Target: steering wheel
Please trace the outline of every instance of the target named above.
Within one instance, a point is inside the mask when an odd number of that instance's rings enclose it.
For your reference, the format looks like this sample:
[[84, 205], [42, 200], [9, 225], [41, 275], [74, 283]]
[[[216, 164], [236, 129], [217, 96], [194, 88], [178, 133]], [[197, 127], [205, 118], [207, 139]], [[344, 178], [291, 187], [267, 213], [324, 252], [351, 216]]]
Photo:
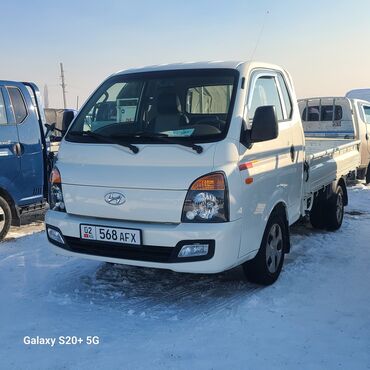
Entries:
[[221, 119], [217, 116], [212, 116], [214, 117], [206, 117], [199, 120], [195, 123], [195, 125], [200, 124], [207, 124], [213, 126], [214, 126], [220, 130], [222, 130], [223, 127], [226, 123], [226, 121]]

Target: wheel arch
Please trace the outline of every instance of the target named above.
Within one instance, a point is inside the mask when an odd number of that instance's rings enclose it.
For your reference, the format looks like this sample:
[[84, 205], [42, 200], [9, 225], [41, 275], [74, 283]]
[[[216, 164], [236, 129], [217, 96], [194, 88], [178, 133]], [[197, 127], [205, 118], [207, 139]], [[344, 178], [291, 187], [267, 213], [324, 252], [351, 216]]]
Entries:
[[274, 214], [281, 216], [284, 222], [286, 231], [285, 236], [285, 253], [289, 253], [290, 251], [291, 246], [290, 239], [290, 233], [288, 217], [288, 213], [287, 206], [284, 202], [280, 201], [274, 207], [271, 212], [269, 217]]
[[342, 190], [343, 190], [344, 206], [347, 206], [348, 204], [348, 195], [346, 183], [344, 178], [342, 176], [337, 182], [333, 190], [335, 192], [337, 187], [340, 186], [341, 186]]
[[16, 209], [15, 203], [9, 192], [4, 189], [5, 188], [0, 187], [0, 197], [4, 198], [6, 200], [10, 207], [12, 215], [13, 220], [16, 219], [18, 219], [18, 213]]

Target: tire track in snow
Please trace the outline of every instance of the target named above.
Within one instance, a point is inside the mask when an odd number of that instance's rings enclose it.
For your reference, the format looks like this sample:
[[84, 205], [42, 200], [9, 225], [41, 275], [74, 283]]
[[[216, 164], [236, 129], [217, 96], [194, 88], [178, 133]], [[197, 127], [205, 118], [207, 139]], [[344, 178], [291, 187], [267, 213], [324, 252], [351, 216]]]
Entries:
[[246, 302], [256, 292], [261, 288], [245, 281], [240, 269], [235, 269], [224, 273], [213, 275], [203, 275], [181, 274], [165, 270], [146, 269], [137, 267], [102, 264], [96, 271], [91, 274], [78, 276], [73, 278], [74, 284], [69, 281], [59, 285], [52, 291], [55, 298], [59, 296], [63, 299], [69, 294], [69, 298], [73, 301], [78, 301], [82, 303], [91, 302], [95, 305], [106, 307], [134, 315], [160, 319], [180, 319], [185, 318], [195, 321], [201, 320], [205, 315], [211, 316], [226, 312], [233, 312], [240, 302]]

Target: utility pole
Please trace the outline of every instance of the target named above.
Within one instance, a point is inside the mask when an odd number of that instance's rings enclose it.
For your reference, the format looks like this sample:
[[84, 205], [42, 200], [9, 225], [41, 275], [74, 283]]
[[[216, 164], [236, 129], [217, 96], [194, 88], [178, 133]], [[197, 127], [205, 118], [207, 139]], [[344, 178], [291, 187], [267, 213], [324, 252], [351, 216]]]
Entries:
[[77, 96], [76, 103], [76, 110], [80, 109], [79, 108], [79, 96]]
[[61, 75], [61, 85], [63, 93], [63, 99], [64, 109], [68, 108], [67, 107], [66, 96], [66, 89], [65, 78], [64, 73], [63, 64], [61, 61], [60, 65]]
[[48, 87], [46, 83], [44, 86], [44, 106], [45, 108], [49, 108], [49, 102]]

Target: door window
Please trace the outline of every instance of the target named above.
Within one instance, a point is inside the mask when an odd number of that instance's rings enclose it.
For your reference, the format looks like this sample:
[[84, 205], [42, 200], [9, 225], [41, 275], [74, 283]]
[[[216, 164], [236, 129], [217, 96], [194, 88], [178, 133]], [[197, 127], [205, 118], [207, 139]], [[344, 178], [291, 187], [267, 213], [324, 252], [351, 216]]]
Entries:
[[370, 106], [363, 106], [364, 114], [366, 123], [370, 124]]
[[277, 117], [278, 121], [283, 121], [283, 114], [281, 102], [277, 86], [275, 76], [260, 76], [256, 81], [251, 97], [249, 105], [249, 113], [248, 115], [250, 120], [253, 120], [254, 115], [257, 108], [261, 106], [267, 106], [271, 105], [275, 107]]
[[6, 109], [4, 100], [3, 95], [1, 89], [0, 92], [0, 125], [3, 125], [8, 123], [6, 112]]
[[292, 108], [292, 103], [286, 83], [282, 75], [280, 74], [278, 74], [278, 79], [283, 97], [284, 99], [285, 108], [286, 112], [286, 116], [285, 119], [289, 119], [291, 118], [293, 109]]
[[7, 88], [11, 101], [12, 105], [16, 123], [22, 123], [27, 116], [27, 109], [22, 95], [20, 90], [17, 88], [13, 87], [9, 87]]

